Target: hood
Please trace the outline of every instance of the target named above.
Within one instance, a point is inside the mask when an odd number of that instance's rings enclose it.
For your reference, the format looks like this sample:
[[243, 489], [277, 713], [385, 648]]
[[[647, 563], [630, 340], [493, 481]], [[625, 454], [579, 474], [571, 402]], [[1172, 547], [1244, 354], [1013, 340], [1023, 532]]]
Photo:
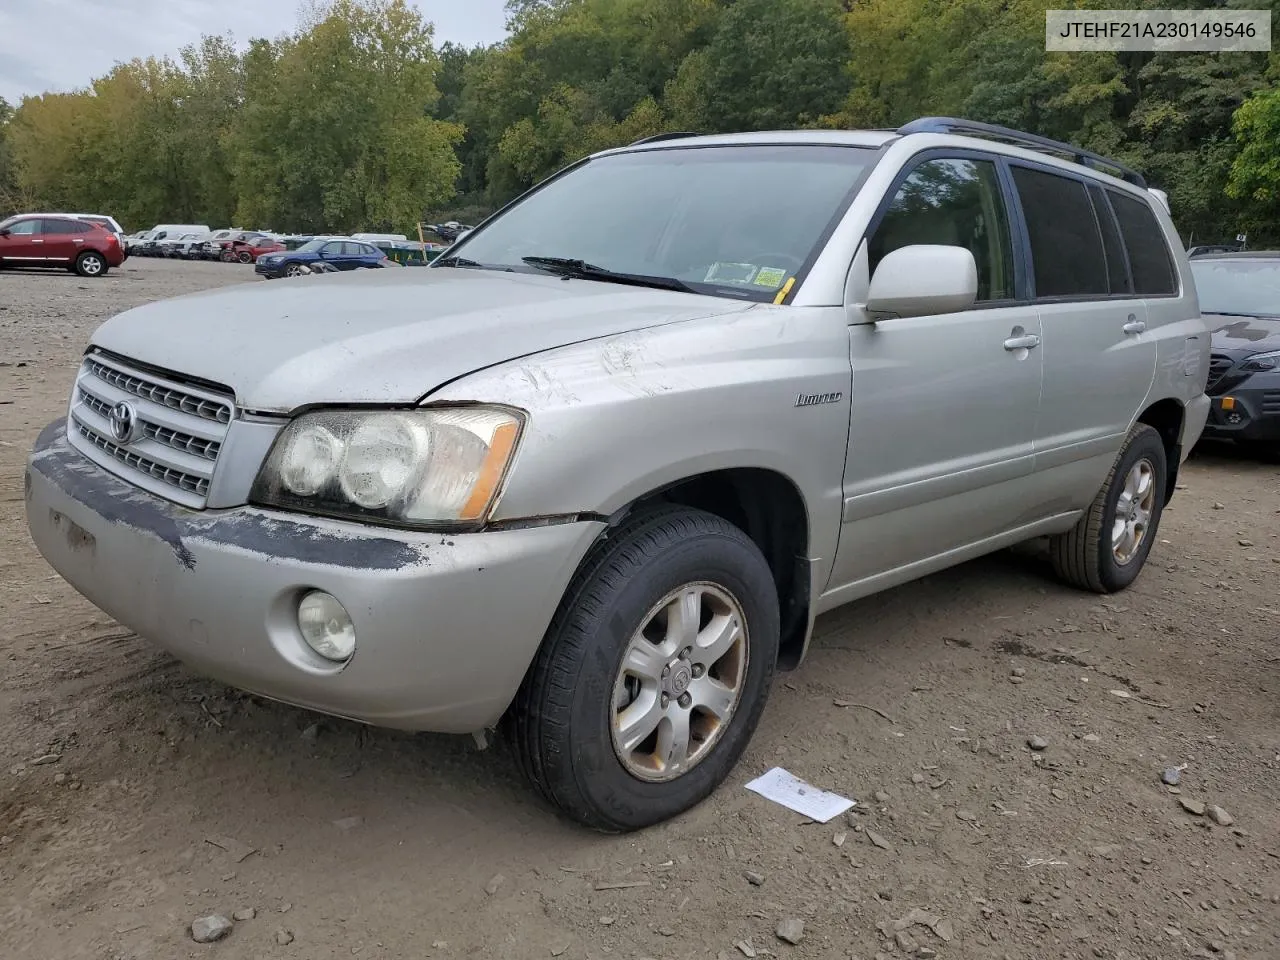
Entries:
[[739, 312], [754, 306], [751, 302], [550, 276], [465, 269], [422, 268], [355, 272], [240, 285], [145, 305], [109, 319], [93, 334], [92, 343], [127, 358], [232, 388], [239, 406], [256, 411], [284, 413], [311, 404], [413, 403], [450, 380], [484, 367], [577, 342], [675, 322]]
[[1239, 358], [1256, 353], [1280, 350], [1280, 318], [1226, 315], [1206, 313], [1204, 318], [1212, 333], [1212, 347], [1215, 352], [1227, 354]]

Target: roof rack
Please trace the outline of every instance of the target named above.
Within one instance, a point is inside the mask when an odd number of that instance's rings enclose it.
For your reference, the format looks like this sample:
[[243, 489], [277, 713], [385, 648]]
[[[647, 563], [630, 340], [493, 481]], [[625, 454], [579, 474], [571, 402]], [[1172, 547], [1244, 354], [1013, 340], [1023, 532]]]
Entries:
[[641, 138], [628, 145], [633, 146], [670, 140], [698, 136], [699, 134], [691, 132], [668, 132]]
[[1140, 173], [1116, 161], [1066, 143], [1018, 131], [1007, 127], [962, 119], [943, 117], [925, 117], [912, 121], [895, 131], [900, 135], [935, 133], [964, 135], [995, 140], [1039, 152], [1062, 156], [1087, 167], [1107, 173], [1143, 189], [1147, 189], [1147, 182]]

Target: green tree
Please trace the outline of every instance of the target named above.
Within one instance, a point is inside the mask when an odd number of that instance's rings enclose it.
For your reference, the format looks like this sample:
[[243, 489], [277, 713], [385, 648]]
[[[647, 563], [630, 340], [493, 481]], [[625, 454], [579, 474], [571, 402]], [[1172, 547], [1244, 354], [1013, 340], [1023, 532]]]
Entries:
[[271, 82], [247, 82], [243, 117], [231, 137], [232, 170], [239, 200], [236, 213], [240, 220], [281, 230], [413, 229], [425, 209], [452, 197], [459, 170], [455, 149], [463, 134], [459, 126], [431, 116], [439, 95], [434, 80], [440, 62], [432, 47], [432, 27], [404, 0], [337, 0], [319, 11], [309, 30], [273, 46], [251, 51], [247, 71]]
[[18, 207], [16, 172], [14, 166], [9, 140], [9, 127], [14, 113], [13, 109], [4, 98], [0, 96], [0, 217], [5, 217], [16, 211]]
[[1233, 135], [1240, 149], [1230, 167], [1227, 194], [1241, 201], [1241, 226], [1261, 239], [1273, 241], [1280, 237], [1280, 229], [1276, 225], [1280, 215], [1280, 89], [1273, 88], [1254, 95], [1239, 107], [1233, 119]]
[[684, 61], [665, 93], [672, 101], [674, 123], [685, 128], [712, 131], [751, 130], [815, 125], [821, 117], [837, 110], [848, 89], [847, 66], [851, 53], [842, 24], [843, 7], [839, 0], [738, 0], [723, 13], [708, 44]]

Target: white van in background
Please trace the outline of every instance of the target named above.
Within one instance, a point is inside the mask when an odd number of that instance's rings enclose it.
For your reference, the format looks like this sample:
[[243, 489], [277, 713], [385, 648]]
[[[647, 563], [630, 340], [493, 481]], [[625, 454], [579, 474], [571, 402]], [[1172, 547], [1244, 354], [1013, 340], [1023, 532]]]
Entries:
[[141, 242], [145, 243], [170, 238], [174, 238], [188, 234], [208, 235], [211, 231], [208, 225], [196, 224], [157, 224], [143, 236]]

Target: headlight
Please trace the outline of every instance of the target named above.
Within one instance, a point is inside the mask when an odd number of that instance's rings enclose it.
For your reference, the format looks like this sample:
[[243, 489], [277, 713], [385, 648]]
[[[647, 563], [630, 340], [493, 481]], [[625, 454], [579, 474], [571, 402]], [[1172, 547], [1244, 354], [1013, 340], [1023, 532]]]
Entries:
[[486, 518], [498, 495], [523, 427], [523, 414], [510, 408], [463, 406], [401, 411], [325, 411], [302, 415], [279, 435], [253, 487], [252, 502], [351, 518], [422, 527], [476, 525]]
[[1275, 370], [1280, 366], [1280, 350], [1271, 352], [1256, 354], [1247, 358], [1241, 365], [1241, 370], [1249, 372], [1267, 372]]

